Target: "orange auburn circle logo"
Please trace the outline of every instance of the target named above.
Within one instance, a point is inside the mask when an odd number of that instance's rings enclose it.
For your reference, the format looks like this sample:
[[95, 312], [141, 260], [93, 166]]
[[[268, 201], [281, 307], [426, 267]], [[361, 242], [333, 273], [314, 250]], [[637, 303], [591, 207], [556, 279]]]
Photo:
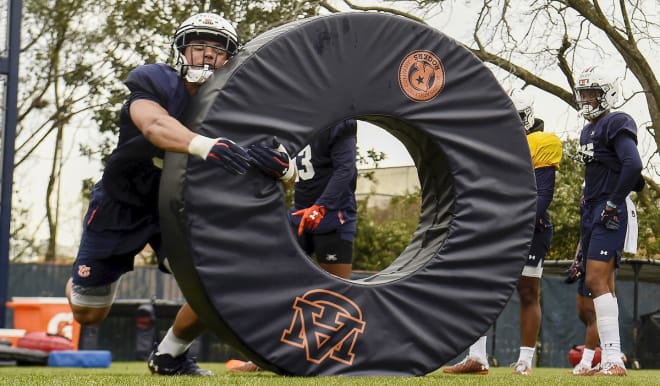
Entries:
[[399, 71], [398, 75], [400, 88], [405, 95], [412, 100], [418, 102], [423, 102], [431, 100], [437, 96], [444, 88], [445, 80], [445, 72], [441, 61], [433, 52], [425, 50], [418, 50], [410, 53], [403, 59], [399, 67]]

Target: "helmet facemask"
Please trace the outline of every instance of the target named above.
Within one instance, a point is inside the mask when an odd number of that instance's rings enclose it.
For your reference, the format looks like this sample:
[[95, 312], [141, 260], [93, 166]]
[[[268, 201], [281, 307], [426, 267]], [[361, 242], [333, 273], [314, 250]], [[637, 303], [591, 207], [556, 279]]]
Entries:
[[[202, 41], [210, 42], [210, 39], [193, 37], [190, 43], [185, 43], [177, 47], [177, 56], [176, 67], [181, 75], [190, 83], [200, 84], [205, 82], [212, 74], [216, 68], [211, 64], [207, 64], [206, 56], [209, 49], [214, 55], [212, 62], [216, 63], [219, 56], [226, 52], [226, 47], [218, 46], [219, 42], [213, 42], [213, 44], [197, 44]], [[190, 56], [196, 59], [200, 63], [190, 63], [185, 54], [187, 48], [190, 48]], [[200, 50], [202, 54], [196, 55], [193, 53]], [[185, 42], [186, 37], [182, 38]]]
[[[186, 20], [175, 32], [172, 45], [176, 56], [175, 66], [182, 77], [190, 83], [199, 84], [203, 83], [210, 77], [216, 68], [204, 58], [209, 49], [216, 55], [213, 59], [213, 63], [217, 63], [217, 56], [225, 52], [228, 59], [237, 53], [239, 44], [236, 32], [232, 25], [220, 16], [209, 13], [201, 13], [193, 16]], [[191, 63], [185, 55], [187, 48], [191, 48], [189, 54], [201, 51], [202, 57], [200, 63]]]
[[519, 114], [521, 120], [523, 124], [526, 134], [529, 134], [534, 125], [535, 119], [533, 104], [534, 102], [532, 97], [525, 91], [521, 89], [514, 88], [507, 90], [507, 94], [511, 99], [515, 107]]
[[531, 105], [517, 111], [518, 112], [526, 132], [529, 133], [530, 129], [533, 127], [534, 123], [534, 115], [533, 110]]
[[611, 107], [606, 98], [604, 88], [598, 86], [596, 87], [581, 87], [576, 88], [576, 101], [581, 113], [585, 119], [592, 120], [603, 114], [604, 112], [609, 111]]

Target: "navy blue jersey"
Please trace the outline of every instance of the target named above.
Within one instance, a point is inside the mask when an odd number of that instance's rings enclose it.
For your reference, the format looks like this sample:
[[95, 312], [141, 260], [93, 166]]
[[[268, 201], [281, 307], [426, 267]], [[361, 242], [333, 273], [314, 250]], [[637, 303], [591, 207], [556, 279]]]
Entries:
[[536, 230], [540, 232], [544, 229], [552, 226], [547, 210], [553, 199], [555, 187], [555, 171], [559, 169], [561, 159], [563, 154], [561, 141], [555, 134], [543, 132], [544, 121], [537, 118], [534, 123], [533, 131], [527, 135], [534, 170], [537, 188]]
[[324, 206], [328, 210], [344, 210], [352, 213], [356, 212], [355, 190], [357, 177], [356, 156], [356, 144], [357, 126], [356, 121], [351, 119], [343, 122], [333, 128], [324, 131], [315, 138], [313, 142], [301, 150], [295, 158], [298, 171], [298, 175], [295, 187], [295, 195], [294, 204], [295, 208], [306, 208], [315, 204]]
[[608, 199], [618, 204], [622, 203], [638, 181], [642, 165], [636, 148], [637, 138], [637, 127], [631, 116], [622, 112], [614, 112], [605, 115], [594, 123], [592, 121], [583, 127], [580, 137], [580, 150], [585, 166], [585, 183], [583, 194], [585, 202], [595, 202]]
[[130, 94], [120, 112], [119, 135], [118, 144], [107, 162], [102, 179], [102, 183], [107, 193], [115, 200], [129, 205], [155, 207], [157, 203], [157, 197], [160, 175], [160, 169], [154, 165], [153, 158], [162, 158], [165, 151], [153, 145], [147, 140], [142, 135], [131, 119], [129, 109], [132, 102], [139, 99], [147, 99], [155, 102], [167, 110], [172, 117], [179, 119], [183, 112], [190, 98], [185, 86], [184, 82], [173, 68], [165, 64], [148, 64], [136, 68], [130, 73], [125, 83], [129, 90]]
[[537, 188], [537, 207], [536, 212], [537, 226], [542, 228], [551, 227], [552, 225], [550, 217], [547, 211], [553, 199], [555, 187], [555, 168], [551, 166], [534, 169], [535, 173]]

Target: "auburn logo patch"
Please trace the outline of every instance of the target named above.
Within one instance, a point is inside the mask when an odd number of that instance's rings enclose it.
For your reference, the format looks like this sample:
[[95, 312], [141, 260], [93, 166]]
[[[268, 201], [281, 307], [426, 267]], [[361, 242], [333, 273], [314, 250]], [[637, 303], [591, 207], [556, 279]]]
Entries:
[[82, 265], [78, 266], [78, 276], [85, 278], [89, 276], [91, 272], [91, 268], [85, 265]]
[[328, 290], [317, 289], [306, 292], [302, 297], [296, 297], [292, 307], [294, 312], [290, 327], [284, 330], [281, 338], [282, 342], [305, 350], [307, 361], [317, 364], [329, 359], [348, 365], [353, 363], [355, 356], [353, 351], [359, 336], [365, 331], [366, 323], [362, 318], [362, 312], [356, 303], [342, 295]]
[[418, 102], [423, 102], [428, 101], [434, 98], [441, 92], [444, 87], [445, 81], [445, 72], [441, 61], [433, 52], [424, 50], [418, 50], [410, 53], [403, 59], [400, 65], [398, 75], [400, 87], [403, 93], [412, 100]]

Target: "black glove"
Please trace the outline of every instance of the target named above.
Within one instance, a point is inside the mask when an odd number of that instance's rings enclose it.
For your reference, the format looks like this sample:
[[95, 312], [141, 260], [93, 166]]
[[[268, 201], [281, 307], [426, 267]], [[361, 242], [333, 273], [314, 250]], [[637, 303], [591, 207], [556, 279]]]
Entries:
[[248, 150], [248, 154], [252, 159], [252, 164], [258, 168], [262, 172], [267, 175], [282, 179], [285, 179], [286, 176], [293, 176], [290, 172], [290, 159], [288, 154], [284, 148], [275, 137], [274, 137], [269, 140], [265, 140], [250, 146]]
[[565, 282], [567, 284], [571, 284], [579, 280], [584, 275], [585, 271], [583, 261], [582, 254], [579, 254], [574, 260], [569, 268], [565, 271], [567, 275]]
[[606, 229], [614, 231], [618, 230], [620, 228], [619, 213], [619, 209], [610, 209], [608, 210], [607, 206], [601, 211], [600, 222], [604, 225]]
[[235, 175], [244, 174], [250, 165], [250, 157], [248, 153], [244, 148], [232, 141], [226, 138], [221, 137], [216, 139], [215, 143], [211, 148], [206, 158], [217, 161], [220, 165], [222, 167], [230, 173]]

